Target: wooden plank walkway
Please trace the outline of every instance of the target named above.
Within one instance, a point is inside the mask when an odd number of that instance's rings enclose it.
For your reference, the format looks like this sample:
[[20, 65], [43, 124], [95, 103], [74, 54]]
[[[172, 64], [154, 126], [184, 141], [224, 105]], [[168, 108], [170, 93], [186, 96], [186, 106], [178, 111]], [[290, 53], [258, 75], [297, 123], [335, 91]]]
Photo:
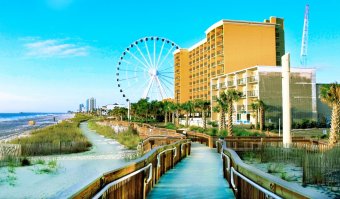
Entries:
[[188, 198], [207, 198], [211, 199], [216, 198], [235, 198], [232, 191], [229, 187], [228, 182], [223, 178], [222, 171], [222, 165], [220, 155], [216, 151], [216, 149], [211, 149], [201, 144], [192, 142], [191, 155], [186, 158], [177, 164], [174, 168], [163, 175], [158, 183], [148, 195], [147, 198]]

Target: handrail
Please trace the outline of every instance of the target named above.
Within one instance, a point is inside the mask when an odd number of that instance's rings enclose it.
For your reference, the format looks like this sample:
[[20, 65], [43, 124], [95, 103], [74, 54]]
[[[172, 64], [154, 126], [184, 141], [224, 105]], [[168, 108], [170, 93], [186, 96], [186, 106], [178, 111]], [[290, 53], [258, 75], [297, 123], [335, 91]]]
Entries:
[[229, 171], [231, 166], [230, 165], [230, 157], [225, 154], [224, 153], [222, 149], [221, 155], [221, 159], [223, 160], [222, 156], [225, 156], [227, 160], [227, 166], [226, 170]]
[[140, 143], [144, 144], [144, 142], [148, 141], [148, 140], [157, 138], [162, 139], [181, 139], [181, 137], [179, 136], [170, 136], [162, 135], [158, 135], [156, 136], [150, 136], [140, 142]]
[[157, 155], [157, 167], [160, 167], [160, 155], [168, 151], [175, 150], [175, 152], [174, 156], [175, 158], [177, 154], [176, 150], [177, 152], [176, 147], [169, 149], [167, 149], [163, 151]]
[[259, 185], [255, 183], [240, 173], [236, 171], [232, 166], [231, 168], [231, 183], [233, 187], [234, 190], [237, 191], [237, 189], [234, 183], [233, 175], [234, 173], [250, 184], [255, 187], [259, 190], [266, 194], [266, 198], [268, 198], [268, 196], [269, 196], [275, 199], [281, 199], [283, 198], [271, 192]]
[[138, 170], [123, 177], [112, 182], [107, 185], [96, 194], [93, 198], [94, 199], [99, 199], [104, 193], [105, 192], [111, 187], [131, 177], [141, 172], [142, 171], [147, 170], [145, 169], [149, 168], [149, 175], [147, 181], [145, 182], [146, 184], [151, 180], [152, 176], [152, 163], [149, 163], [148, 165]]
[[137, 149], [140, 148], [143, 150], [144, 150], [144, 143], [152, 139], [159, 139], [166, 140], [170, 139], [171, 141], [171, 139], [176, 140], [176, 139], [179, 140], [183, 138], [179, 136], [170, 136], [162, 135], [158, 135], [156, 136], [150, 136], [143, 140], [138, 143]]
[[189, 142], [183, 143], [181, 145], [181, 151], [183, 151], [183, 146], [187, 144], [190, 144], [191, 142], [192, 141], [187, 141]]
[[[221, 157], [225, 156], [228, 162], [227, 163], [226, 168], [223, 172], [227, 171], [229, 175], [225, 176], [233, 189], [233, 190], [237, 191], [237, 188], [242, 188], [244, 185], [235, 182], [234, 174], [238, 175], [238, 176], [248, 184], [264, 194], [273, 198], [320, 198], [324, 197], [324, 195], [312, 190], [307, 193], [300, 187], [295, 187], [295, 184], [290, 183], [285, 181], [280, 178], [271, 175], [251, 166], [244, 163], [233, 149], [227, 148], [225, 139], [221, 145]], [[271, 187], [264, 186], [269, 182]], [[263, 181], [267, 182], [267, 183], [257, 183]], [[272, 196], [273, 193], [276, 197]], [[270, 195], [267, 192], [271, 193]]]

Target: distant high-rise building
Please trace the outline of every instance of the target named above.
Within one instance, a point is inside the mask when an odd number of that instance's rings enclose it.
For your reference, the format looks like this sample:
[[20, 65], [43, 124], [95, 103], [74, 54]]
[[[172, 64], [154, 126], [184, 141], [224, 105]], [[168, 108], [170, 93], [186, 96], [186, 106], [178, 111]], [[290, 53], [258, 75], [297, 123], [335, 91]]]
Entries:
[[79, 107], [79, 112], [84, 112], [85, 110], [84, 104], [80, 104]]
[[90, 110], [89, 103], [90, 105], [90, 100], [88, 98], [86, 101], [86, 112], [89, 112]]
[[92, 97], [92, 98], [89, 99], [89, 111], [94, 111], [96, 108], [96, 99]]

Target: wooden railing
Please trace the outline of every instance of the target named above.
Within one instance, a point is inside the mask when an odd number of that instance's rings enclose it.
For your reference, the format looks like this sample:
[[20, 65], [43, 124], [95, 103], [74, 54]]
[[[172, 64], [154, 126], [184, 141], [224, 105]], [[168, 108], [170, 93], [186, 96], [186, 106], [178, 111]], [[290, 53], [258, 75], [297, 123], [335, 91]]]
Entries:
[[227, 148], [227, 144], [225, 140], [219, 140], [216, 142], [217, 150], [221, 155], [223, 167], [223, 174], [226, 179], [231, 186], [234, 192], [236, 198], [244, 199], [253, 198], [288, 198], [292, 199], [317, 198], [325, 198], [325, 196], [317, 192], [311, 190], [305, 191], [302, 187], [292, 183], [283, 180], [275, 176], [271, 175], [249, 165], [244, 163], [235, 151], [229, 148]]
[[218, 139], [218, 137], [216, 136], [211, 136], [206, 134], [194, 132], [195, 131], [187, 131], [186, 134], [187, 138], [193, 140], [191, 141], [196, 141], [202, 143], [203, 145], [203, 143], [210, 148], [215, 148], [216, 146], [216, 142]]
[[167, 145], [155, 147], [137, 161], [129, 165], [106, 173], [92, 182], [84, 188], [72, 196], [72, 198], [90, 198], [94, 197], [99, 198], [145, 198], [146, 195], [159, 180], [162, 175], [184, 158], [190, 155], [191, 142], [185, 138], [174, 143]]
[[[244, 151], [257, 150], [261, 149], [261, 147], [266, 145], [266, 146], [270, 145], [271, 146], [281, 146], [282, 144], [282, 137], [275, 136], [267, 137], [261, 137], [251, 136], [253, 137], [245, 136], [241, 136], [237, 137], [232, 136], [234, 137], [227, 137], [224, 139], [226, 142], [226, 147], [232, 149], [236, 151]], [[311, 139], [308, 139], [304, 137], [292, 137], [292, 144], [296, 146], [299, 145], [315, 145], [322, 146], [327, 144], [325, 143]]]
[[141, 142], [139, 143], [139, 147], [140, 147], [143, 153], [143, 154], [158, 146], [167, 145], [171, 144], [180, 140], [184, 139], [184, 137], [180, 136], [176, 136], [172, 137], [159, 135], [157, 136], [151, 136], [145, 139]]

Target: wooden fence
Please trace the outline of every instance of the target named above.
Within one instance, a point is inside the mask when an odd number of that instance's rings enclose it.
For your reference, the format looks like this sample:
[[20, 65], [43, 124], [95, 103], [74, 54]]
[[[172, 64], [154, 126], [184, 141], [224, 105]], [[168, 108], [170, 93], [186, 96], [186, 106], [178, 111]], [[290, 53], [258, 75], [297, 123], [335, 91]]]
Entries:
[[184, 158], [190, 155], [190, 149], [191, 147], [190, 140], [183, 139], [172, 144], [156, 147], [151, 150], [136, 162], [129, 165], [109, 172], [104, 174], [100, 177], [72, 196], [72, 198], [141, 198], [145, 198], [146, 195], [159, 180], [162, 175]]
[[235, 151], [227, 147], [226, 141], [222, 140], [217, 142], [217, 151], [221, 153], [223, 168], [223, 172], [224, 178], [226, 178], [233, 190], [236, 198], [247, 199], [251, 196], [251, 198], [260, 199], [268, 198], [269, 195], [272, 198], [290, 198], [294, 199], [315, 198], [325, 198], [325, 195], [315, 191], [311, 190], [306, 191], [302, 187], [295, 184], [283, 180], [275, 176], [271, 175], [251, 166], [244, 163]]
[[266, 145], [265, 144], [259, 152], [262, 162], [292, 163], [298, 166], [302, 167], [303, 174], [302, 183], [303, 185], [312, 184], [323, 185], [340, 188], [340, 146], [331, 147], [324, 145], [310, 145], [306, 144], [304, 145], [295, 143], [288, 148]]
[[[226, 147], [232, 149], [236, 151], [248, 151], [259, 150], [264, 146], [271, 146], [282, 147], [282, 137], [272, 136], [274, 137], [267, 137], [245, 136], [241, 136], [237, 137], [231, 136], [233, 137], [227, 137], [224, 139], [226, 142]], [[316, 141], [312, 139], [307, 139], [303, 137], [293, 137], [292, 140], [294, 146], [300, 146], [298, 145], [304, 146], [308, 145], [309, 146], [327, 146], [327, 144], [319, 141]]]

